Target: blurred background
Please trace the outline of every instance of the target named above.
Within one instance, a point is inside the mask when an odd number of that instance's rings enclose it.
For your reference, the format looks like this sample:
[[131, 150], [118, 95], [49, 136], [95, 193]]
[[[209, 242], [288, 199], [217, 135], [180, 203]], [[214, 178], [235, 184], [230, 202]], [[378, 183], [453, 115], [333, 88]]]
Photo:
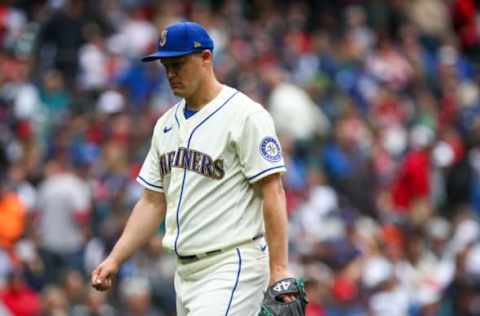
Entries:
[[139, 58], [155, 49], [159, 33], [167, 24], [187, 18], [207, 26], [215, 41], [215, 64], [219, 80], [248, 94], [272, 112], [288, 166], [285, 182], [290, 220], [290, 256], [292, 273], [304, 277], [309, 295], [308, 316], [375, 316], [480, 315], [480, 69], [480, 0], [331, 0], [304, 1], [242, 0], [166, 1], [144, 0], [79, 0], [2, 1], [0, 5], [0, 316], [70, 315], [175, 316], [175, 300], [172, 281], [175, 257], [161, 246], [162, 229], [135, 257], [123, 265], [113, 291], [105, 294], [94, 291], [88, 286], [88, 274], [111, 249], [143, 188], [134, 181], [148, 148], [153, 126], [158, 117], [176, 102], [160, 65], [140, 63]]

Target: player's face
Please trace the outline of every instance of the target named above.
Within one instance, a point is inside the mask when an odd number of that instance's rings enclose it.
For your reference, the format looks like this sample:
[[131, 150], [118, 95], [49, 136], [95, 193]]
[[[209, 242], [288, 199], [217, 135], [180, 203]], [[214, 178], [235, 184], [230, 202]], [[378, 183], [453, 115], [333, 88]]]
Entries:
[[204, 73], [205, 69], [204, 59], [202, 55], [204, 53], [197, 53], [179, 57], [165, 58], [161, 58], [161, 62], [165, 68], [171, 89], [176, 96], [187, 98], [193, 94], [197, 89]]

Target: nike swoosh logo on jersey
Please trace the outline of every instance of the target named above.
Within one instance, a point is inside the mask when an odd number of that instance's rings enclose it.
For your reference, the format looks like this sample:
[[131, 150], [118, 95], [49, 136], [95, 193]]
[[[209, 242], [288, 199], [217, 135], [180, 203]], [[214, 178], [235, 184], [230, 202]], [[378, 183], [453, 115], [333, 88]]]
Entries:
[[266, 250], [267, 246], [268, 245], [263, 245], [265, 246], [260, 246], [260, 250], [263, 252]]
[[163, 132], [166, 133], [167, 133], [172, 130], [172, 127], [167, 128], [169, 127], [164, 127]]

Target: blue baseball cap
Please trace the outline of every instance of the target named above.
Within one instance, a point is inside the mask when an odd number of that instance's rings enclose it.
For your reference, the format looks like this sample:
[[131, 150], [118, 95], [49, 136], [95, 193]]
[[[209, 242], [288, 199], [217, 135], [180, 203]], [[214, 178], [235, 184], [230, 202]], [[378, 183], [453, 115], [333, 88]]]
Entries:
[[175, 57], [187, 55], [197, 52], [200, 52], [206, 49], [213, 51], [214, 45], [213, 41], [204, 27], [197, 23], [191, 22], [180, 22], [168, 26], [161, 34], [157, 50], [158, 51], [141, 59], [144, 62], [148, 62], [157, 60], [161, 58], [170, 57]]

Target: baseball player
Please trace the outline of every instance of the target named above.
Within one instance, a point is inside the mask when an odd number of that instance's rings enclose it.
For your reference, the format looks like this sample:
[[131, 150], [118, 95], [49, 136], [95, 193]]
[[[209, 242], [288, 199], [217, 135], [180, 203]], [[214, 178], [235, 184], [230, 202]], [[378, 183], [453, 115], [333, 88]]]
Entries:
[[[183, 99], [158, 120], [154, 129], [149, 151], [137, 179], [146, 189], [132, 212], [123, 233], [108, 257], [92, 273], [92, 285], [99, 290], [108, 290], [119, 266], [153, 236], [161, 222], [165, 219], [166, 229], [163, 245], [174, 251], [178, 259], [175, 277], [175, 287], [177, 295], [177, 315], [197, 316], [201, 315], [216, 316], [234, 315], [246, 316], [258, 314], [266, 287], [289, 276], [287, 264], [287, 218], [285, 198], [281, 176], [286, 170], [272, 119], [265, 109], [241, 92], [218, 82], [213, 71], [212, 52], [215, 44], [202, 25], [190, 22], [180, 22], [167, 27], [161, 34], [157, 52], [141, 59], [145, 62], [160, 60], [164, 67], [173, 93]], [[292, 295], [283, 295], [285, 301], [293, 300]]]

